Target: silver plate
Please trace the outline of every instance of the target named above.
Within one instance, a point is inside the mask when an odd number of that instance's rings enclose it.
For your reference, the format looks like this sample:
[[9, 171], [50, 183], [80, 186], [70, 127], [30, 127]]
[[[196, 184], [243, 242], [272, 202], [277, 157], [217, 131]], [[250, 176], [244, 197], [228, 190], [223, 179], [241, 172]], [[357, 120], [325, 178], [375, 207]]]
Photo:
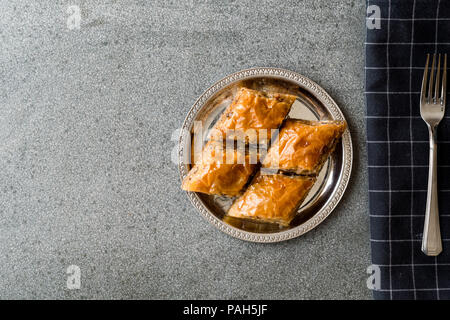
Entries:
[[[298, 96], [288, 116], [294, 118], [313, 120], [345, 120], [341, 110], [328, 94], [318, 84], [299, 74], [291, 71], [275, 68], [254, 68], [237, 72], [226, 77], [216, 83], [203, 93], [190, 110], [184, 122], [179, 139], [179, 168], [181, 179], [185, 178], [190, 169], [191, 149], [191, 139], [194, 121], [202, 121], [204, 128], [211, 128], [225, 108], [230, 104], [235, 93], [239, 87], [244, 86], [259, 90], [269, 90], [293, 94]], [[277, 242], [287, 240], [301, 235], [309, 231], [321, 223], [334, 209], [342, 197], [349, 181], [352, 166], [353, 152], [350, 132], [346, 130], [336, 150], [324, 166], [312, 190], [289, 227], [280, 227], [274, 224], [248, 221], [239, 219], [228, 218], [226, 223], [223, 218], [233, 199], [225, 197], [213, 196], [192, 192], [187, 192], [189, 199], [197, 210], [210, 222], [222, 231], [230, 235], [244, 240], [256, 242]], [[208, 129], [203, 132], [206, 138]]]

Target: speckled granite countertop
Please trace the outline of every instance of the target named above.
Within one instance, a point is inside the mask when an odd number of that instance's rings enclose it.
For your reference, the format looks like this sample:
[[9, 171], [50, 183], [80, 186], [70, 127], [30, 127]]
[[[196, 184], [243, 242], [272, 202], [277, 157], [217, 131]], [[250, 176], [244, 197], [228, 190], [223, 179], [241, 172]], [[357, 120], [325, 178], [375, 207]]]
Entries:
[[[366, 268], [370, 264], [363, 84], [364, 74], [364, 3], [356, 0], [335, 2], [306, 0], [278, 1], [62, 1], [58, 4], [19, 0], [0, 2], [0, 75], [0, 298], [217, 298], [288, 299], [371, 298], [371, 293], [366, 287]], [[180, 127], [189, 108], [204, 89], [227, 74], [254, 66], [282, 67], [306, 75], [324, 87], [340, 105], [349, 121], [355, 152], [352, 180], [341, 204], [323, 224], [304, 236], [282, 243], [268, 245], [243, 242], [219, 232], [197, 213], [181, 190], [177, 166], [171, 162], [170, 154], [175, 144], [171, 139], [173, 131]], [[81, 288], [68, 290], [66, 269], [70, 265], [79, 266], [81, 274]]]

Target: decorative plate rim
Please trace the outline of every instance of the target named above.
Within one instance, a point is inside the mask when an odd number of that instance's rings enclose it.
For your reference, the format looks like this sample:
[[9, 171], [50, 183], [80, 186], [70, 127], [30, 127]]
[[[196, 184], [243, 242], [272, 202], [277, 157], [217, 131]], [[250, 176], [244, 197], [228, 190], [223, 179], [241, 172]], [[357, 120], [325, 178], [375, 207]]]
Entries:
[[[196, 192], [186, 192], [190, 201], [193, 205], [210, 223], [223, 232], [231, 236], [248, 241], [262, 243], [270, 243], [288, 240], [304, 234], [310, 231], [324, 221], [336, 207], [343, 196], [348, 185], [351, 173], [353, 161], [353, 151], [351, 135], [347, 129], [342, 138], [342, 144], [344, 148], [343, 157], [343, 168], [335, 190], [322, 208], [308, 220], [294, 228], [274, 233], [261, 233], [251, 232], [239, 229], [228, 224], [218, 218], [207, 208], [202, 203]], [[345, 120], [344, 116], [337, 104], [322, 87], [308, 78], [298, 73], [281, 68], [263, 67], [256, 67], [254, 68], [246, 69], [236, 72], [225, 77], [215, 83], [204, 92], [197, 100], [190, 109], [184, 121], [178, 142], [178, 151], [179, 161], [178, 165], [181, 181], [187, 174], [186, 165], [184, 162], [184, 132], [190, 129], [193, 120], [195, 116], [213, 94], [232, 83], [237, 81], [260, 76], [264, 76], [292, 81], [296, 83], [301, 87], [308, 90], [316, 96], [325, 106], [336, 120]]]

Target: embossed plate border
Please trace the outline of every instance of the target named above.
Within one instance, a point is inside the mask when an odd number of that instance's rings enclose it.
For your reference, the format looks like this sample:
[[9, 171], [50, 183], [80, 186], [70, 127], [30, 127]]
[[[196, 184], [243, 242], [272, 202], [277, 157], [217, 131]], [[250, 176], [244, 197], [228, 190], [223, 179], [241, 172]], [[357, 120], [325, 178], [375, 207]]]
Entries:
[[[349, 130], [346, 131], [342, 138], [343, 152], [343, 168], [335, 189], [323, 207], [311, 218], [300, 225], [290, 229], [274, 233], [256, 233], [243, 230], [234, 227], [224, 222], [213, 214], [201, 201], [195, 192], [186, 192], [191, 202], [198, 211], [211, 223], [220, 230], [234, 237], [251, 242], [270, 243], [283, 241], [297, 237], [313, 229], [326, 219], [335, 208], [343, 196], [348, 184], [351, 173], [353, 157], [353, 151], [351, 137]], [[179, 169], [181, 180], [188, 174], [187, 166], [184, 162], [185, 144], [186, 132], [189, 132], [196, 115], [204, 106], [207, 101], [217, 92], [234, 82], [256, 77], [265, 77], [288, 80], [295, 83], [312, 93], [324, 106], [330, 113], [335, 120], [345, 120], [344, 116], [336, 103], [323, 88], [313, 81], [295, 72], [278, 68], [257, 67], [257, 68], [246, 69], [232, 74], [215, 83], [202, 94], [190, 109], [182, 127], [178, 145], [179, 165]]]

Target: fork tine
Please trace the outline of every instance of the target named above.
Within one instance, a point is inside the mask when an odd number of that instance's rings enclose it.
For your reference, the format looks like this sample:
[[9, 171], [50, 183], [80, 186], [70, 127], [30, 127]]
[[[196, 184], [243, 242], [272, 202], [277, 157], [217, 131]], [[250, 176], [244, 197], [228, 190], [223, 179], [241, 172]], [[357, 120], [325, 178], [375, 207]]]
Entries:
[[433, 103], [438, 103], [440, 97], [439, 92], [441, 88], [440, 85], [440, 76], [441, 58], [441, 54], [439, 54], [438, 57], [438, 62], [437, 66], [436, 75], [435, 91], [433, 99]]
[[426, 97], [426, 92], [428, 76], [428, 72], [429, 60], [430, 56], [431, 55], [427, 54], [427, 58], [426, 63], [424, 70], [423, 80], [422, 83], [421, 95], [420, 97], [421, 101], [425, 101]]
[[432, 102], [433, 101], [433, 97], [432, 92], [433, 94], [434, 76], [435, 62], [436, 54], [433, 54], [432, 67], [431, 65], [430, 78], [429, 83], [428, 94], [427, 98], [428, 102]]
[[441, 105], [445, 106], [446, 102], [446, 95], [447, 89], [446, 91], [447, 79], [447, 54], [445, 54], [444, 57], [444, 64], [442, 80], [442, 85], [441, 98], [440, 103], [441, 101]]

